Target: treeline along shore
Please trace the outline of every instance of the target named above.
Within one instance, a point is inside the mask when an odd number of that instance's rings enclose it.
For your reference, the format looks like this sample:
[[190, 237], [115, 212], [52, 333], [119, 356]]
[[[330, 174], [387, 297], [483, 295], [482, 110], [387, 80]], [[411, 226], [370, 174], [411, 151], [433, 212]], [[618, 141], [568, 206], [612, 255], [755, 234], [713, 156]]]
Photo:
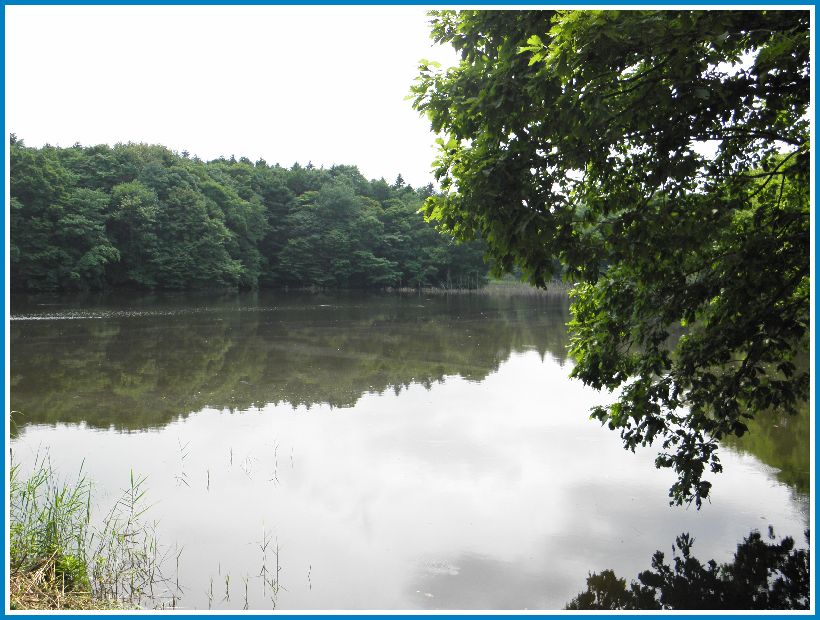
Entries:
[[32, 148], [12, 134], [10, 147], [11, 215], [10, 271], [12, 289], [34, 291], [99, 290], [114, 288], [175, 289], [290, 287], [355, 288], [447, 287], [472, 288], [485, 283], [484, 245], [480, 242], [458, 244], [435, 230], [418, 212], [425, 198], [433, 194], [433, 186], [413, 189], [400, 176], [391, 184], [383, 179], [367, 181], [355, 166], [339, 165], [326, 169], [296, 164], [289, 168], [244, 158], [207, 161], [157, 145], [137, 144]]

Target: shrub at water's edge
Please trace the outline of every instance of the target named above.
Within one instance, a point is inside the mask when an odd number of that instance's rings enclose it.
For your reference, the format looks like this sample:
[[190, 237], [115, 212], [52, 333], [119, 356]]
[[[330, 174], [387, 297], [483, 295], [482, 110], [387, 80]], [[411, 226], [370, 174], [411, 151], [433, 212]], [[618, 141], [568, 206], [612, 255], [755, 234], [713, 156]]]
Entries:
[[48, 461], [38, 458], [31, 474], [22, 476], [19, 465], [13, 465], [10, 472], [10, 604], [12, 609], [103, 609], [136, 608], [146, 600], [156, 600], [164, 581], [160, 569], [162, 559], [153, 528], [142, 519], [146, 511], [144, 479], [132, 475], [129, 485], [99, 525], [92, 520], [92, 500], [91, 485], [82, 472], [72, 481], [60, 480]]

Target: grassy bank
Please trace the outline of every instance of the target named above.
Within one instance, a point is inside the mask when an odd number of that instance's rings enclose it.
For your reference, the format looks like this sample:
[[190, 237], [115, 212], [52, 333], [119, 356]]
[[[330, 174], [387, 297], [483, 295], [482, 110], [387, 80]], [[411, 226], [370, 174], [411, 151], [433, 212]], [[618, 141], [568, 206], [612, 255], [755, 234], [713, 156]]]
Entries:
[[72, 480], [61, 480], [47, 460], [38, 458], [31, 473], [23, 475], [19, 465], [12, 465], [10, 472], [10, 609], [90, 610], [136, 608], [155, 600], [168, 590], [160, 569], [163, 558], [157, 545], [154, 527], [144, 520], [146, 510], [144, 480], [132, 474], [129, 485], [102, 519], [93, 519], [92, 486], [82, 472]]

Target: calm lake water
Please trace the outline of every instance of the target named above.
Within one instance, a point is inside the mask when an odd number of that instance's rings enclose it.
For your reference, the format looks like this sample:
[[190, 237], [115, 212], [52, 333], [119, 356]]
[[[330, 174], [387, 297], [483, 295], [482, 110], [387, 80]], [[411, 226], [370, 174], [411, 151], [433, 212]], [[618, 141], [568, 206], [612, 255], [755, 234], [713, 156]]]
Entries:
[[[102, 510], [128, 486], [131, 471], [144, 476], [160, 541], [174, 558], [165, 568], [179, 583], [177, 607], [204, 609], [313, 609], [559, 609], [584, 587], [588, 572], [611, 568], [628, 580], [647, 567], [655, 549], [669, 550], [677, 534], [691, 532], [699, 559], [729, 560], [739, 540], [756, 528], [793, 536], [800, 545], [809, 522], [809, 409], [801, 418], [761, 420], [754, 441], [723, 448], [724, 474], [714, 477], [713, 500], [701, 509], [668, 506], [671, 473], [654, 469], [654, 450], [625, 452], [617, 434], [588, 419], [589, 407], [612, 398], [566, 378], [573, 364], [566, 356], [568, 307], [566, 296], [301, 294], [264, 292], [244, 295], [175, 295], [58, 298], [13, 296], [11, 338], [12, 457], [25, 468], [45, 454], [67, 478], [83, 469], [92, 480]], [[274, 570], [273, 545], [279, 544], [280, 590], [273, 594], [259, 573]]]

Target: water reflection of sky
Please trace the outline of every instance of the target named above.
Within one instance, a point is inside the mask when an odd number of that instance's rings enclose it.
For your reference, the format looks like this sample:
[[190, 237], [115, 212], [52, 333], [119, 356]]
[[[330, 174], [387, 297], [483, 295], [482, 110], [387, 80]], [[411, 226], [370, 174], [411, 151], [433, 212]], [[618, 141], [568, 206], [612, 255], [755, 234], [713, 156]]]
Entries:
[[[426, 389], [415, 383], [400, 392], [366, 393], [351, 407], [270, 405], [242, 413], [206, 409], [151, 431], [124, 433], [66, 425], [25, 427], [13, 444], [16, 460], [30, 461], [35, 451], [47, 449], [60, 471], [75, 472], [83, 461], [101, 496], [110, 498], [128, 483], [130, 468], [145, 476], [162, 542], [183, 548], [179, 571], [183, 607], [207, 607], [210, 580], [219, 592], [213, 607], [242, 608], [246, 577], [250, 608], [269, 609], [273, 603], [258, 577], [264, 557], [259, 544], [265, 534], [279, 540], [281, 566], [278, 608], [335, 609], [457, 608], [558, 609], [583, 588], [587, 572], [609, 568], [629, 578], [646, 568], [655, 549], [669, 549], [677, 535], [686, 530], [696, 538], [695, 553], [702, 558], [729, 559], [736, 545], [752, 529], [774, 525], [778, 534], [801, 538], [807, 522], [804, 505], [754, 457], [723, 452], [724, 474], [714, 477], [713, 501], [701, 510], [668, 507], [671, 472], [655, 470], [652, 451], [625, 452], [616, 434], [589, 420], [587, 410], [603, 396], [566, 379], [567, 369], [534, 351], [515, 353], [481, 382], [450, 376]], [[226, 574], [231, 576], [231, 601], [223, 601]]]

